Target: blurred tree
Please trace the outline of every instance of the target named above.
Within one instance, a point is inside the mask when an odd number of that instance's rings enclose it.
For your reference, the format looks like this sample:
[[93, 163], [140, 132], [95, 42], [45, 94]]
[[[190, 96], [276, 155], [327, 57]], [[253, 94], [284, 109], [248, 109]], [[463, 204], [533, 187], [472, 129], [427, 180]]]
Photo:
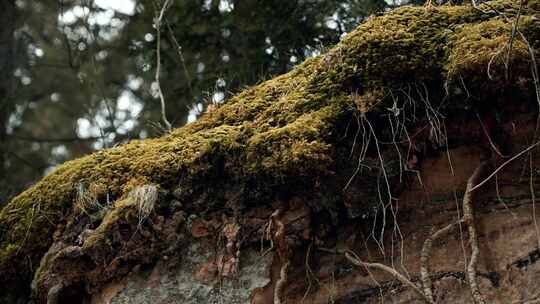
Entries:
[[[0, 14], [0, 186], [0, 204], [59, 163], [97, 149], [114, 145], [130, 139], [158, 135], [162, 130], [160, 126], [160, 108], [154, 76], [156, 65], [156, 33], [153, 24], [165, 1], [149, 0], [4, 0]], [[273, 75], [283, 73], [306, 58], [320, 53], [326, 46], [334, 44], [347, 32], [369, 15], [395, 5], [381, 0], [175, 0], [164, 12], [161, 34], [161, 67], [160, 82], [167, 106], [167, 116], [175, 127], [196, 119], [211, 102], [219, 103], [244, 86], [252, 85]]]
[[[351, 0], [347, 1], [315, 0], [266, 1], [256, 0], [229, 1], [224, 0], [203, 0], [199, 1], [175, 1], [165, 14], [166, 26], [163, 26], [162, 56], [163, 72], [162, 82], [168, 103], [168, 115], [176, 125], [182, 125], [189, 119], [187, 105], [192, 108], [192, 114], [204, 111], [204, 106], [210, 102], [220, 102], [243, 86], [250, 85], [274, 75], [284, 73], [297, 63], [302, 61], [307, 57], [320, 53], [323, 48], [338, 42], [341, 36], [354, 27], [364, 18], [388, 6], [384, 0]], [[144, 62], [155, 63], [154, 53], [147, 53], [154, 43], [155, 33], [148, 32], [140, 48], [135, 48], [137, 56]], [[139, 3], [144, 8], [138, 17], [150, 21], [160, 8], [156, 2], [147, 0]], [[127, 27], [140, 27], [139, 23], [130, 23]]]
[[15, 41], [14, 37], [15, 29], [15, 5], [14, 1], [4, 1], [0, 8], [0, 201], [11, 193], [7, 177], [8, 175], [9, 149], [7, 142], [8, 121], [14, 105], [13, 95], [14, 91], [14, 85], [12, 77], [13, 71], [13, 65], [15, 53]]

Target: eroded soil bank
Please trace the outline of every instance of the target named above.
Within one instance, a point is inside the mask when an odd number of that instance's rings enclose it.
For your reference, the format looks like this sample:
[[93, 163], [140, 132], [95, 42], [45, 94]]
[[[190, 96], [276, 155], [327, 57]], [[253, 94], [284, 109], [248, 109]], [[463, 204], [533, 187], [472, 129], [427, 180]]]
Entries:
[[[486, 153], [486, 146], [460, 145], [424, 158], [408, 184], [399, 195], [394, 206], [387, 208], [387, 219], [384, 230], [380, 214], [368, 222], [363, 218], [345, 220], [335, 227], [307, 206], [311, 204], [299, 197], [292, 197], [286, 203], [290, 206], [278, 217], [284, 226], [285, 238], [293, 252], [286, 257], [290, 260], [286, 283], [280, 293], [282, 303], [379, 303], [383, 301], [393, 303], [423, 303], [422, 299], [385, 271], [354, 266], [343, 255], [345, 249], [354, 250], [363, 261], [379, 262], [392, 267], [420, 285], [420, 256], [425, 239], [436, 230], [458, 220], [462, 215], [461, 204], [467, 180]], [[272, 209], [256, 208], [237, 222], [247, 233], [236, 262], [226, 250], [231, 231], [230, 220], [216, 215], [205, 219], [199, 218], [193, 220], [185, 236], [190, 240], [178, 258], [162, 260], [156, 265], [144, 269], [138, 268], [126, 277], [110, 283], [90, 299], [96, 303], [275, 303], [276, 285], [280, 280], [283, 261], [277, 251], [280, 244], [270, 244], [266, 237], [276, 233], [276, 228], [272, 226]], [[525, 155], [506, 166], [480, 192], [475, 199], [476, 218], [481, 252], [478, 267], [479, 287], [487, 303], [532, 303], [537, 298], [540, 279], [538, 242], [540, 238], [535, 216], [540, 216], [535, 201], [539, 187], [537, 173], [538, 156], [533, 155], [533, 175], [530, 177], [529, 161]], [[465, 226], [435, 243], [430, 260], [435, 303], [473, 303], [466, 273], [470, 252], [469, 238]], [[523, 114], [506, 123], [514, 149], [506, 151], [516, 155], [534, 130], [535, 122], [533, 115]], [[479, 128], [479, 121], [474, 121], [467, 129]], [[346, 206], [340, 211], [346, 213]]]
[[[475, 297], [475, 303], [525, 303], [535, 297], [539, 240], [535, 214], [538, 183], [538, 73], [535, 69], [540, 45], [540, 5], [538, 1], [495, 0], [476, 7], [447, 5], [436, 8], [404, 7], [369, 19], [326, 53], [302, 63], [291, 72], [247, 89], [196, 122], [155, 139], [135, 141], [66, 163], [14, 199], [0, 211], [0, 303], [219, 303], [366, 303], [384, 300], [406, 303], [468, 303]], [[456, 230], [434, 240], [431, 253], [426, 255], [425, 241], [451, 223]], [[472, 188], [488, 178], [487, 182], [473, 192]]]

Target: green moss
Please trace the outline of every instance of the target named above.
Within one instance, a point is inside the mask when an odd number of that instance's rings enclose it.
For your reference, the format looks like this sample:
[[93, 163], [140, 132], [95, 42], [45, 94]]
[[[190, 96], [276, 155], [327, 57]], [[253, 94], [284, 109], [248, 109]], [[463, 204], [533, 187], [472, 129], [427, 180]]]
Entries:
[[510, 40], [512, 29], [512, 24], [508, 23], [502, 18], [496, 18], [491, 20], [477, 24], [465, 25], [458, 28], [453, 38], [453, 45], [446, 68], [450, 79], [478, 77], [482, 78], [499, 79], [504, 78], [505, 68], [505, 61], [508, 61], [512, 66], [513, 71], [521, 74], [526, 73], [530, 64], [530, 57], [527, 46], [519, 36], [514, 39], [511, 52], [508, 53]]
[[106, 243], [105, 239], [108, 237], [108, 232], [112, 230], [111, 228], [118, 223], [120, 219], [124, 219], [127, 223], [137, 218], [137, 208], [136, 203], [133, 199], [130, 198], [117, 201], [112, 211], [107, 214], [97, 229], [86, 239], [82, 248], [81, 247], [81, 252], [84, 253], [95, 248], [97, 243]]
[[[487, 64], [509, 37], [511, 26], [493, 12], [485, 14], [468, 6], [443, 6], [429, 12], [420, 7], [404, 7], [370, 19], [344, 38], [338, 45], [323, 55], [306, 60], [291, 72], [245, 90], [215, 111], [206, 115], [198, 121], [179, 129], [161, 138], [133, 142], [65, 163], [34, 186], [14, 198], [0, 213], [0, 272], [4, 281], [10, 281], [15, 273], [30, 276], [33, 269], [27, 261], [36, 266], [52, 241], [52, 234], [60, 223], [67, 221], [73, 207], [77, 187], [80, 183], [91, 184], [98, 190], [97, 197], [108, 195], [119, 200], [133, 187], [141, 183], [154, 183], [166, 190], [183, 180], [195, 179], [211, 171], [217, 159], [221, 161], [226, 174], [233, 175], [240, 181], [261, 176], [277, 181], [290, 177], [299, 178], [332, 174], [335, 157], [334, 144], [339, 136], [335, 131], [336, 123], [356, 105], [364, 114], [385, 107], [381, 92], [398, 89], [412, 83], [424, 82], [439, 83], [451, 82], [460, 76], [485, 79]], [[537, 18], [540, 5], [537, 0], [525, 2], [520, 28], [535, 46], [539, 46], [540, 26]], [[517, 15], [518, 1], [497, 0], [488, 4], [513, 18]], [[523, 42], [516, 42], [513, 54], [517, 66], [528, 63]], [[503, 60], [494, 60], [492, 69], [500, 71]]]
[[275, 176], [280, 177], [291, 175], [306, 175], [314, 173], [324, 174], [330, 172], [332, 163], [331, 154], [332, 147], [327, 143], [327, 139], [331, 136], [333, 121], [341, 112], [340, 103], [337, 101], [316, 111], [305, 113], [292, 122], [282, 127], [270, 128], [253, 136], [248, 140], [247, 149], [247, 162], [250, 171], [272, 172]]

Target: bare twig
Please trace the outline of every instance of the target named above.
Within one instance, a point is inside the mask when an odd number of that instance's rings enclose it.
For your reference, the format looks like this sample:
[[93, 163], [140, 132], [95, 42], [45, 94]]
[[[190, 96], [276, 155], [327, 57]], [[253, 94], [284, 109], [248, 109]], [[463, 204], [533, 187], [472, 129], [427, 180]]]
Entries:
[[161, 107], [161, 118], [168, 132], [170, 132], [172, 128], [171, 124], [168, 120], [166, 116], [166, 105], [164, 96], [161, 88], [160, 79], [161, 61], [160, 63], [161, 57], [161, 31], [160, 29], [162, 20], [165, 13], [171, 2], [170, 0], [165, 0], [165, 1], [158, 16], [155, 17], [154, 23], [156, 30], [156, 65], [155, 80], [157, 88], [157, 92], [160, 99]]
[[182, 47], [179, 43], [175, 36], [173, 31], [167, 19], [165, 19], [165, 22], [169, 32], [169, 34], [175, 46], [181, 62], [184, 72], [185, 78], [186, 76], [186, 81], [190, 94], [193, 98], [194, 95], [191, 80], [192, 79], [189, 73], [185, 60], [182, 49]]

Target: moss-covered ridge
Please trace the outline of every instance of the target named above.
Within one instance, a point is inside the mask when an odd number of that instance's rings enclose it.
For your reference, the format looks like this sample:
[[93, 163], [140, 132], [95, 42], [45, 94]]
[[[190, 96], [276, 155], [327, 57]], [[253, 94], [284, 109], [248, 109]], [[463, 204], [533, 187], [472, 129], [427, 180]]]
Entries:
[[[357, 109], [363, 113], [385, 109], [385, 92], [399, 89], [411, 83], [436, 83], [449, 85], [466, 82], [470, 87], [487, 88], [521, 85], [530, 80], [530, 56], [526, 43], [516, 38], [511, 52], [512, 74], [520, 76], [503, 80], [506, 42], [510, 40], [512, 25], [519, 8], [519, 1], [498, 1], [482, 7], [490, 13], [484, 13], [469, 6], [445, 6], [429, 11], [420, 7], [404, 7], [370, 19], [344, 38], [339, 44], [325, 54], [308, 60], [288, 73], [241, 92], [215, 111], [205, 115], [198, 121], [160, 138], [133, 142], [68, 162], [11, 201], [0, 213], [0, 270], [3, 282], [30, 281], [33, 270], [53, 240], [53, 232], [74, 215], [73, 208], [79, 184], [92, 185], [98, 197], [122, 198], [136, 185], [151, 183], [167, 190], [182, 181], [193, 180], [215, 171], [217, 166], [228, 176], [233, 176], [239, 181], [262, 177], [272, 185], [291, 179], [307, 179], [331, 174], [334, 168], [334, 146], [341, 134], [336, 134], [334, 125], [346, 115]], [[539, 0], [524, 2], [519, 27], [534, 48], [540, 44]], [[492, 9], [506, 14], [507, 20]]]

